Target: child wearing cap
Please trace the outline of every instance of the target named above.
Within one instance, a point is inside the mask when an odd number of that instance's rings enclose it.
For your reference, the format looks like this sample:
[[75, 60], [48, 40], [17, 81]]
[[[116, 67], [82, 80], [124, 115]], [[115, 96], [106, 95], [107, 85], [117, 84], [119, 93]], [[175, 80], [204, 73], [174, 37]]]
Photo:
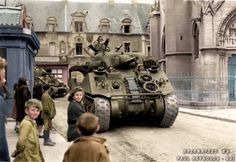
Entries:
[[101, 127], [99, 126], [98, 117], [97, 117], [91, 113], [87, 112], [81, 115], [78, 119], [76, 124], [77, 126], [77, 131], [81, 133], [81, 136], [73, 142], [73, 143], [67, 150], [64, 155], [63, 162], [70, 162], [74, 161], [79, 162], [110, 162], [108, 151], [104, 143], [106, 139], [99, 137], [94, 136], [99, 129]]
[[67, 122], [68, 126], [67, 133], [67, 139], [69, 142], [73, 141], [79, 137], [81, 135], [77, 132], [77, 128], [76, 123], [77, 119], [81, 114], [86, 112], [83, 103], [84, 93], [83, 89], [79, 86], [77, 86], [72, 89], [68, 98], [69, 103], [67, 111]]
[[40, 101], [36, 99], [31, 99], [25, 102], [25, 111], [26, 115], [20, 124], [18, 140], [16, 146], [16, 150], [12, 153], [12, 157], [16, 158], [12, 161], [14, 162], [31, 161], [44, 162], [44, 160], [40, 147], [38, 135], [37, 126], [35, 120], [39, 115], [42, 108], [42, 105]]

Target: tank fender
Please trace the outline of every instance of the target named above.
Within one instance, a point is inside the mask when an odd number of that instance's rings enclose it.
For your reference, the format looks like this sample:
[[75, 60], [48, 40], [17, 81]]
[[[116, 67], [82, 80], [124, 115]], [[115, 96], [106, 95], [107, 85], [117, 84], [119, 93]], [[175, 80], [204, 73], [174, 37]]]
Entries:
[[118, 100], [111, 100], [111, 118], [118, 118], [122, 117], [122, 113], [120, 109], [119, 108], [120, 105], [119, 104]]

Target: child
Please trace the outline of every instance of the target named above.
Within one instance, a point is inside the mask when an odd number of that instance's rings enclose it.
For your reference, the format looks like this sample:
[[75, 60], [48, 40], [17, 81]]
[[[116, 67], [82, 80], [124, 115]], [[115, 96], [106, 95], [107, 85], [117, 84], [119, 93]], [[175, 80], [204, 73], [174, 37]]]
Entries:
[[35, 120], [38, 116], [40, 113], [41, 108], [42, 110], [42, 105], [40, 101], [36, 99], [31, 99], [25, 102], [25, 111], [26, 115], [20, 124], [18, 142], [17, 140], [16, 149], [12, 154], [12, 157], [16, 157], [15, 158], [13, 162], [18, 162], [29, 161], [33, 162], [34, 161], [40, 162], [44, 162], [44, 160], [40, 147], [38, 136], [37, 126]]
[[72, 89], [68, 98], [69, 103], [67, 113], [67, 120], [68, 126], [67, 135], [67, 139], [69, 142], [73, 141], [79, 137], [80, 135], [77, 130], [76, 121], [79, 116], [86, 111], [85, 110], [83, 103], [84, 92], [82, 88], [80, 87], [76, 87]]
[[56, 113], [55, 104], [53, 100], [49, 94], [50, 88], [51, 87], [47, 84], [43, 86], [43, 88], [44, 92], [41, 98], [42, 106], [43, 106], [42, 115], [44, 126], [44, 136], [43, 134], [44, 140], [44, 145], [47, 146], [54, 146], [56, 143], [51, 140], [50, 137], [50, 131], [52, 127], [52, 119], [55, 117]]
[[77, 123], [77, 129], [81, 134], [81, 136], [73, 142], [73, 143], [67, 150], [64, 155], [64, 157], [63, 162], [73, 162], [71, 161], [82, 162], [110, 162], [108, 151], [104, 143], [106, 140], [103, 138], [94, 136], [95, 134], [99, 129], [98, 117], [88, 112], [86, 112], [81, 115], [78, 119], [76, 125]]

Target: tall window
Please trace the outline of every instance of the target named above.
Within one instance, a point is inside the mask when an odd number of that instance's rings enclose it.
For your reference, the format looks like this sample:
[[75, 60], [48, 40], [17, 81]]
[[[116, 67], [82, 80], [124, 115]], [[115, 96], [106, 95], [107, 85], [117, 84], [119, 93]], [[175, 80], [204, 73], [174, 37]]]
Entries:
[[149, 46], [147, 46], [147, 55], [150, 56], [151, 52], [151, 47]]
[[55, 42], [49, 42], [49, 56], [55, 56]]
[[82, 43], [76, 43], [76, 55], [82, 55]]
[[130, 52], [130, 43], [126, 43], [128, 42], [124, 43], [124, 52]]
[[75, 26], [75, 32], [83, 32], [83, 22], [77, 21], [74, 22]]
[[199, 30], [198, 26], [196, 22], [194, 22], [193, 27], [193, 48], [194, 58], [198, 58], [199, 56]]

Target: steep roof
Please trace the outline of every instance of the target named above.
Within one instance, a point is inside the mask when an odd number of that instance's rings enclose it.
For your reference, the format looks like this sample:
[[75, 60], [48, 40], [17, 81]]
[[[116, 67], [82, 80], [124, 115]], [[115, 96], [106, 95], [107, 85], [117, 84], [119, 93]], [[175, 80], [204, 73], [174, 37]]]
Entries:
[[87, 32], [95, 33], [100, 32], [99, 27], [99, 22], [102, 18], [106, 18], [110, 20], [110, 33], [120, 33], [121, 22], [124, 18], [129, 17], [132, 21], [132, 33], [139, 34], [146, 33], [146, 29], [145, 27], [148, 21], [148, 17], [151, 10], [151, 4], [139, 4], [135, 5], [129, 4], [122, 4], [116, 3], [112, 5], [108, 3], [86, 3], [76, 2], [54, 1], [33, 1], [21, 0], [21, 3], [25, 5], [27, 10], [27, 14], [33, 18], [34, 28], [35, 31], [46, 31], [47, 18], [51, 16], [55, 17], [57, 20], [57, 31], [66, 32], [70, 31], [71, 18], [71, 14], [78, 11], [87, 12], [86, 21], [87, 28]]

